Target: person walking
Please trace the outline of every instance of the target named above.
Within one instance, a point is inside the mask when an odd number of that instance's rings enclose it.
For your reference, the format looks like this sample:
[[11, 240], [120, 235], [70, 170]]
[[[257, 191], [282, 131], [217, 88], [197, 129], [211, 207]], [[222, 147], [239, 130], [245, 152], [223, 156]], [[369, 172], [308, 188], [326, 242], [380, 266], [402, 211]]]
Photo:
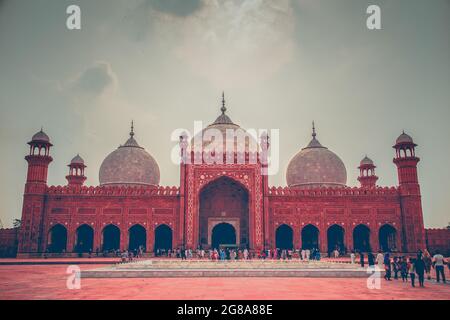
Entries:
[[375, 266], [374, 256], [371, 251], [370, 253], [369, 251], [368, 256], [368, 263], [369, 267], [371, 267]]
[[403, 257], [401, 257], [400, 270], [403, 283], [408, 281], [408, 264], [406, 259], [403, 255]]
[[414, 267], [415, 263], [414, 259], [410, 258], [408, 264], [408, 271], [411, 281], [412, 288], [413, 287], [415, 287], [415, 271]]
[[385, 274], [384, 278], [388, 281], [391, 281], [391, 262], [389, 253], [386, 253], [384, 257], [384, 261], [383, 262], [384, 264]]
[[365, 268], [364, 267], [365, 265], [364, 262], [364, 254], [361, 250], [359, 254], [360, 258], [360, 263], [361, 267]]
[[432, 258], [429, 252], [425, 248], [423, 256], [423, 261], [425, 265], [425, 271], [428, 280], [431, 280], [431, 274]]
[[443, 283], [446, 283], [445, 272], [444, 270], [445, 260], [442, 254], [441, 255], [439, 251], [436, 251], [436, 253], [433, 257], [432, 262], [434, 267], [436, 271], [436, 279], [439, 284], [440, 280], [441, 276], [442, 276]]
[[383, 267], [384, 261], [384, 257], [381, 251], [382, 250], [380, 250], [377, 255], [376, 258], [377, 265], [381, 271], [382, 270], [385, 268]]
[[334, 258], [338, 258], [339, 257], [339, 253], [338, 249], [335, 249], [334, 252]]
[[425, 268], [425, 264], [422, 258], [422, 254], [420, 252], [418, 255], [417, 253], [417, 258], [415, 262], [414, 267], [416, 273], [418, 277], [420, 287], [424, 287], [424, 280]]
[[351, 260], [351, 264], [355, 264], [355, 254], [353, 250], [350, 255]]
[[392, 263], [392, 267], [394, 275], [394, 279], [397, 280], [398, 280], [398, 273], [400, 270], [399, 258], [396, 256], [395, 256]]

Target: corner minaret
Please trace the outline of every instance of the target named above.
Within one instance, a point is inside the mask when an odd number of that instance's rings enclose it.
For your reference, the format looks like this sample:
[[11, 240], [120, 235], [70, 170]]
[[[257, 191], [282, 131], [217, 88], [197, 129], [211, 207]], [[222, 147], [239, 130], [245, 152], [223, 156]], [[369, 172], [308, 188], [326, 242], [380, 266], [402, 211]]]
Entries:
[[19, 255], [22, 254], [36, 253], [42, 251], [43, 235], [43, 216], [45, 208], [45, 195], [47, 186], [48, 166], [53, 159], [50, 155], [50, 149], [52, 145], [48, 136], [41, 130], [34, 135], [28, 145], [30, 146], [29, 153], [25, 158], [28, 163], [28, 168], [23, 200], [22, 221], [21, 228], [19, 234]]
[[417, 163], [421, 160], [415, 156], [415, 147], [418, 146], [414, 143], [412, 138], [404, 132], [397, 138], [396, 143], [393, 147], [396, 151], [396, 156], [393, 161], [397, 165], [398, 171], [399, 186], [406, 185], [410, 186], [410, 191], [416, 194], [420, 195], [420, 191], [418, 187]]
[[420, 186], [418, 180], [417, 165], [420, 160], [415, 154], [415, 147], [417, 146], [409, 135], [403, 132], [397, 139], [393, 147], [396, 151], [396, 155], [393, 161], [396, 165], [398, 170], [398, 176], [402, 218], [403, 222], [403, 240], [404, 247], [402, 251], [409, 252], [415, 252], [426, 249], [425, 233], [421, 200]]
[[69, 173], [66, 177], [69, 186], [82, 186], [86, 180], [86, 176], [84, 174], [84, 170], [86, 166], [83, 159], [77, 154], [71, 161], [69, 165], [68, 164], [69, 169]]
[[50, 163], [53, 159], [50, 155], [50, 147], [54, 146], [50, 142], [50, 138], [41, 130], [33, 136], [31, 141], [27, 143], [30, 147], [29, 154], [25, 158], [28, 163], [27, 183], [38, 184], [42, 184], [46, 185], [47, 181], [48, 167]]
[[360, 170], [360, 174], [358, 178], [358, 180], [360, 183], [362, 188], [374, 188], [378, 179], [378, 178], [375, 174], [375, 169], [376, 167], [371, 159], [367, 157], [367, 155], [361, 160], [360, 165], [358, 168]]

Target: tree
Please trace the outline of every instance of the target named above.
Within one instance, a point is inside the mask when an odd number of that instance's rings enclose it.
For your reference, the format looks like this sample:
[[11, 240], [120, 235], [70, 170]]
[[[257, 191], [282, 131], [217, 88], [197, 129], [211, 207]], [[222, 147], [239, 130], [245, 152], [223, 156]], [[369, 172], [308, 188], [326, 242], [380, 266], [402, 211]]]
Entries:
[[14, 219], [13, 223], [13, 227], [16, 228], [20, 228], [21, 224], [21, 219]]

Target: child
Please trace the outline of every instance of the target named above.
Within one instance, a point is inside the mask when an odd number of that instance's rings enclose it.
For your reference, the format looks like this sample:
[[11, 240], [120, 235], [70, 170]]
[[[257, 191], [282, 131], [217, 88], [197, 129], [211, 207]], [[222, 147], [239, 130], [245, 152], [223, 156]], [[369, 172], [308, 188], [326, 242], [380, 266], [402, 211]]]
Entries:
[[415, 269], [414, 265], [415, 263], [415, 259], [410, 258], [408, 264], [408, 271], [411, 279], [411, 283], [412, 287], [415, 287]]

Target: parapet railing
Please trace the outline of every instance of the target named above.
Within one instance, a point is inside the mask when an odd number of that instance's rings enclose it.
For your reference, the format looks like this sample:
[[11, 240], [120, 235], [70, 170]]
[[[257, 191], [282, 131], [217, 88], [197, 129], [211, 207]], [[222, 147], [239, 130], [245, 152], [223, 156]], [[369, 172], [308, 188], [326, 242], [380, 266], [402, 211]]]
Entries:
[[304, 189], [288, 187], [270, 187], [269, 190], [269, 195], [272, 196], [352, 196], [375, 195], [398, 195], [398, 189], [395, 187], [379, 187], [369, 188], [351, 187], [335, 188], [327, 187], [308, 189]]
[[175, 196], [179, 195], [179, 188], [174, 186], [170, 187], [171, 186], [80, 186], [49, 186], [47, 189], [47, 194], [54, 195], [69, 195], [73, 194], [80, 195], [92, 195], [115, 196]]

